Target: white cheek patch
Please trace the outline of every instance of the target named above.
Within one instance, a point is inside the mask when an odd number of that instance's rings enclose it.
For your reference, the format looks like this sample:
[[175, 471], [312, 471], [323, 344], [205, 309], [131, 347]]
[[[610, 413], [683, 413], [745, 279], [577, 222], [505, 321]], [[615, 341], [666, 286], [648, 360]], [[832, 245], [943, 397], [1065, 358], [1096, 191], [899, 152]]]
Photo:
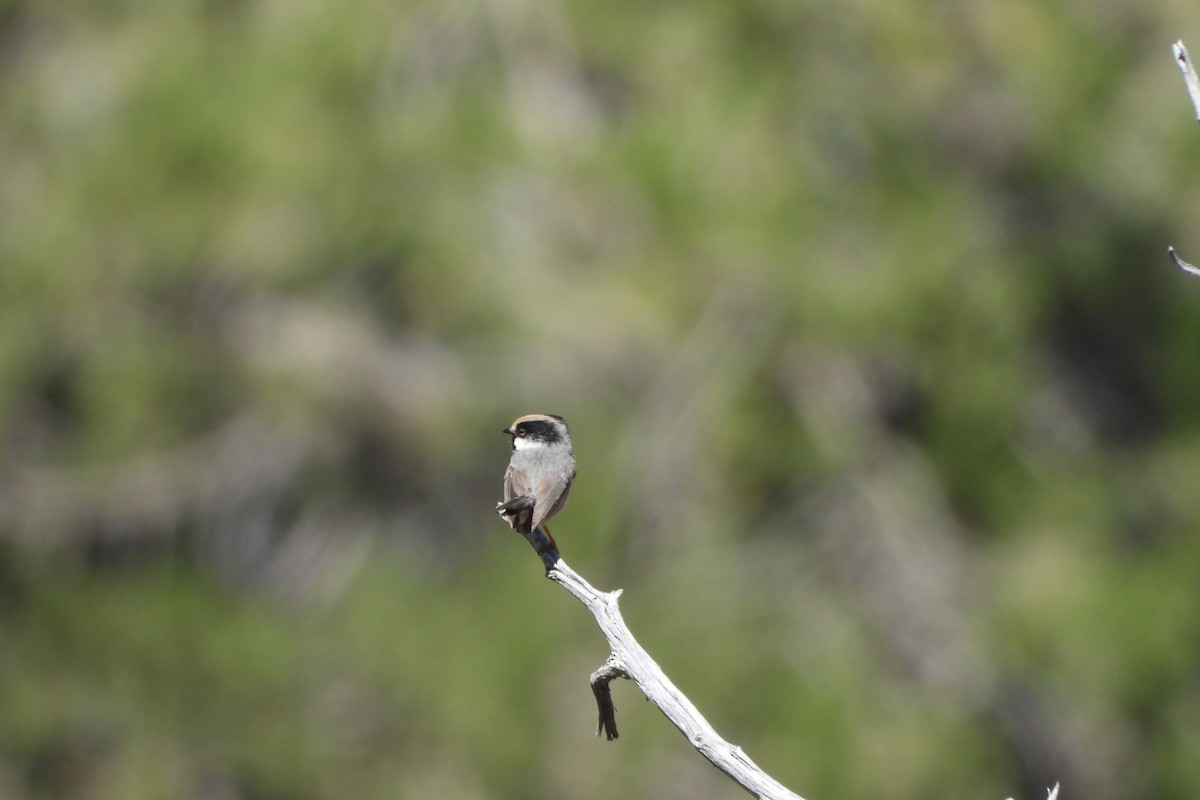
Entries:
[[514, 440], [514, 449], [518, 450], [533, 449], [545, 446], [543, 442], [537, 440], [533, 440], [523, 437], [516, 437]]

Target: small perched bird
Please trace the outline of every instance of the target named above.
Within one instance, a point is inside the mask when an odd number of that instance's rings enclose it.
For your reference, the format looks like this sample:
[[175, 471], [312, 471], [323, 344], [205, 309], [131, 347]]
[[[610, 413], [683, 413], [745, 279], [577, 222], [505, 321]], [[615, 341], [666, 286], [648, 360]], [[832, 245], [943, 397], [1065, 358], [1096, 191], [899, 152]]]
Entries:
[[541, 526], [553, 547], [557, 546], [544, 524], [561, 511], [566, 502], [576, 471], [576, 464], [566, 423], [560, 415], [530, 414], [518, 418], [502, 432], [512, 436], [512, 454], [504, 478], [504, 501], [497, 504], [497, 511], [518, 533], [527, 534]]

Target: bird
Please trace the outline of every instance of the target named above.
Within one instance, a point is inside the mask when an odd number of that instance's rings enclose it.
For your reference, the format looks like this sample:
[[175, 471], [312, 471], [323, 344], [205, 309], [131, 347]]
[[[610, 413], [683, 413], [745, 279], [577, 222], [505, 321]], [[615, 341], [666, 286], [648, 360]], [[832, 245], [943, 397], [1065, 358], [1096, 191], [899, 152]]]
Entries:
[[576, 465], [567, 424], [562, 416], [547, 414], [530, 414], [519, 417], [501, 432], [512, 437], [512, 453], [504, 478], [503, 499], [495, 508], [514, 530], [528, 535], [540, 527], [556, 551], [558, 547], [545, 524], [565, 506], [576, 472]]

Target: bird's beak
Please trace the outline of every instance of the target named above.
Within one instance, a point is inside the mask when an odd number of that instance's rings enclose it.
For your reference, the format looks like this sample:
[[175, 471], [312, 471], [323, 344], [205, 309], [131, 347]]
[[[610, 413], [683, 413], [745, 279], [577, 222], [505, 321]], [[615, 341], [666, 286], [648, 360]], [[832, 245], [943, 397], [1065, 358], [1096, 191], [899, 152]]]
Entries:
[[505, 434], [512, 435], [514, 434], [514, 432], [511, 428], [505, 427], [501, 432]]

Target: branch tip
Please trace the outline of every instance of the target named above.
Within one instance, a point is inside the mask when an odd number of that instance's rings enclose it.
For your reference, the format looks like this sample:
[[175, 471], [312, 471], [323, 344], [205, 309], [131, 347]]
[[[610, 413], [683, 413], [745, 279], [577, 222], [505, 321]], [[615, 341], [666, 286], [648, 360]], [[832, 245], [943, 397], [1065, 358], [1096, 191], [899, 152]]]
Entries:
[[1182, 259], [1173, 247], [1169, 245], [1168, 254], [1174, 264], [1182, 270], [1192, 275], [1200, 276], [1200, 268]]
[[601, 592], [572, 569], [564, 560], [558, 559], [553, 564], [547, 563], [547, 577], [560, 585], [589, 609], [611, 647], [611, 653], [604, 665], [590, 677], [598, 711], [597, 737], [602, 734], [610, 741], [618, 738], [610, 685], [613, 678], [622, 677], [633, 681], [643, 693], [687, 738], [703, 757], [760, 800], [803, 800], [754, 764], [739, 748], [724, 740], [637, 642], [623, 620], [616, 599], [621, 591]]
[[1200, 122], [1200, 78], [1197, 74], [1183, 42], [1179, 40], [1172, 45], [1172, 52], [1177, 65], [1182, 72], [1188, 94], [1193, 106], [1197, 121]]

